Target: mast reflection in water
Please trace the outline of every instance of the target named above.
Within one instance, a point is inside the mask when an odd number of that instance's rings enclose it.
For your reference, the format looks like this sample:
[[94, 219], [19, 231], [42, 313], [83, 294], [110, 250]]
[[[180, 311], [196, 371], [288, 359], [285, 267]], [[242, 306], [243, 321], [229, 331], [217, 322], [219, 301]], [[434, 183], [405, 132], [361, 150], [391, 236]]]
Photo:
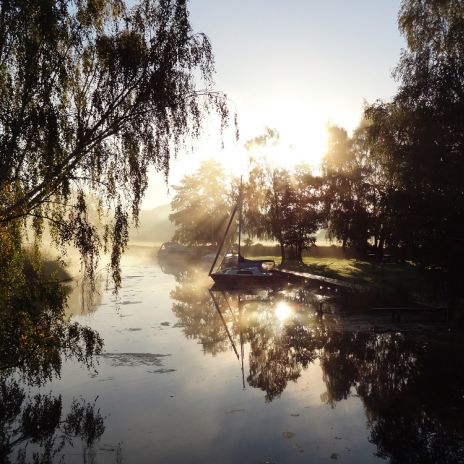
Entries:
[[173, 311], [180, 320], [185, 336], [198, 339], [206, 353], [214, 354], [231, 349], [235, 353], [242, 376], [242, 386], [262, 389], [266, 402], [272, 402], [281, 396], [290, 382], [296, 382], [311, 363], [320, 365], [326, 390], [321, 396], [321, 401], [335, 408], [337, 403], [351, 396], [358, 396], [363, 401], [369, 432], [369, 441], [377, 446], [377, 455], [394, 463], [464, 463], [464, 351], [461, 333], [447, 330], [445, 326], [423, 314], [405, 315], [401, 323], [388, 312], [344, 311], [344, 303], [350, 296], [307, 288], [286, 287], [280, 290], [236, 291], [208, 290], [209, 281], [205, 280], [203, 270], [186, 268], [175, 277], [179, 284], [172, 292]]

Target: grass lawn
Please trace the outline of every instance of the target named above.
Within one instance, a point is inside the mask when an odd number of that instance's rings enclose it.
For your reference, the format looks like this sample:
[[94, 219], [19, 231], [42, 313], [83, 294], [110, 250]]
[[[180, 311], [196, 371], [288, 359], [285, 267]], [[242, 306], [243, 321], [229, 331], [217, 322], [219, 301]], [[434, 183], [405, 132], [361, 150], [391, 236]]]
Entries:
[[[285, 268], [301, 272], [306, 272], [365, 286], [372, 292], [385, 295], [394, 294], [402, 300], [421, 300], [428, 299], [427, 276], [422, 271], [412, 264], [405, 263], [397, 264], [378, 264], [371, 262], [353, 259], [303, 257], [304, 264], [286, 265]], [[262, 256], [254, 259], [273, 259], [278, 266], [281, 261], [280, 256]]]
[[381, 286], [395, 284], [402, 282], [408, 285], [414, 285], [419, 277], [419, 272], [416, 267], [410, 264], [384, 264], [380, 265], [375, 263], [353, 259], [322, 258], [304, 257], [304, 266], [299, 266], [308, 272], [360, 284], [372, 286]]

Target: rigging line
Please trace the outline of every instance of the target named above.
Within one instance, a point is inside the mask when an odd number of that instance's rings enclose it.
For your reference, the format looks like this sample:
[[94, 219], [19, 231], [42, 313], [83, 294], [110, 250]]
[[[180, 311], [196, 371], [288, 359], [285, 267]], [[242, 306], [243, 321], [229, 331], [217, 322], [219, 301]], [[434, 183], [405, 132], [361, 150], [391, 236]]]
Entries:
[[235, 322], [237, 322], [236, 318], [235, 317], [234, 313], [232, 309], [228, 299], [226, 295], [226, 292], [222, 292], [224, 293], [224, 298], [231, 313], [232, 317], [233, 317]]
[[239, 220], [238, 241], [238, 258], [240, 264], [241, 250], [241, 237], [242, 221], [243, 201], [243, 195], [242, 186], [243, 188], [242, 181], [242, 177], [241, 175], [240, 181], [239, 202], [240, 206], [239, 215]]
[[230, 218], [225, 232], [220, 245], [218, 249], [217, 253], [210, 270], [208, 274], [210, 277], [216, 265], [216, 263], [225, 241], [227, 235], [237, 210], [238, 204], [236, 204], [233, 210]]

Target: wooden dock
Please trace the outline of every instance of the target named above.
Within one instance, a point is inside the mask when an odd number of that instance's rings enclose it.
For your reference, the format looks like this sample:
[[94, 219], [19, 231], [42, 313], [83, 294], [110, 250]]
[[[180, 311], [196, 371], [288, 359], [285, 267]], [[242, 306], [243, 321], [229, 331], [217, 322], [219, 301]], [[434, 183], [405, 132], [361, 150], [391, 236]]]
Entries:
[[300, 272], [282, 268], [273, 272], [277, 272], [283, 274], [288, 277], [289, 281], [302, 281], [320, 285], [326, 287], [332, 288], [341, 289], [345, 291], [356, 292], [363, 292], [368, 290], [367, 286], [352, 283], [341, 280], [318, 275], [304, 272]]

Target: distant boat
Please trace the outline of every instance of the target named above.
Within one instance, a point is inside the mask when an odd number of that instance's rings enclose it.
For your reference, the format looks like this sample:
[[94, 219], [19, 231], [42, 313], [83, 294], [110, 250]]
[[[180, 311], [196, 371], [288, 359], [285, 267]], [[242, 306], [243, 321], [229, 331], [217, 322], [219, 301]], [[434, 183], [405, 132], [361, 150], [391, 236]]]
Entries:
[[173, 257], [181, 257], [187, 259], [191, 258], [195, 255], [193, 251], [190, 247], [174, 242], [164, 242], [161, 246], [158, 252], [158, 257], [164, 257], [162, 258]]
[[[232, 212], [225, 233], [210, 270], [209, 275], [217, 285], [234, 288], [243, 288], [257, 286], [263, 287], [284, 284], [286, 280], [285, 274], [274, 269], [276, 263], [272, 260], [253, 260], [244, 258], [241, 254], [242, 201], [242, 188], [240, 188], [240, 194], [239, 199]], [[234, 253], [231, 249], [233, 249], [237, 232], [238, 234], [238, 252]], [[238, 220], [238, 231], [237, 228], [237, 218]]]

